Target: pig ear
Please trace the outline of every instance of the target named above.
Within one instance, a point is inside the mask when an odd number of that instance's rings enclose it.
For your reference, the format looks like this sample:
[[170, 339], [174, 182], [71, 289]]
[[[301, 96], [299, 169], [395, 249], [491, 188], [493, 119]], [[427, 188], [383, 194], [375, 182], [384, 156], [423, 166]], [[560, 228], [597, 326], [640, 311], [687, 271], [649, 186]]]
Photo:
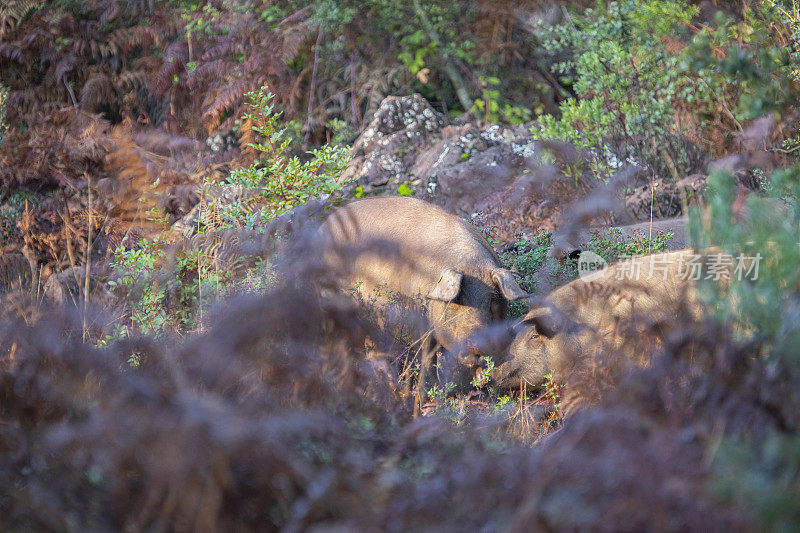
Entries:
[[451, 267], [449, 267], [443, 270], [435, 287], [428, 293], [428, 298], [449, 302], [455, 299], [458, 295], [460, 291], [462, 278], [462, 273]]
[[550, 338], [556, 335], [561, 328], [557, 318], [550, 307], [542, 307], [531, 310], [522, 320], [524, 325], [534, 327], [537, 333], [545, 337]]
[[521, 288], [516, 281], [512, 273], [508, 270], [500, 268], [492, 269], [492, 279], [498, 287], [505, 298], [512, 301], [529, 297], [528, 293]]

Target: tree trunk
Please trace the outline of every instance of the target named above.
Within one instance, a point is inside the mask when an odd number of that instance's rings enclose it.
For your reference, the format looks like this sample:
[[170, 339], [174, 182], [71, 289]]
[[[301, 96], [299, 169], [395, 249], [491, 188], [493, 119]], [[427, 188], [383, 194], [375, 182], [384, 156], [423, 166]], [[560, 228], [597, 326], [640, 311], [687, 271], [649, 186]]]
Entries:
[[[454, 87], [458, 98], [465, 111], [470, 111], [473, 106], [473, 101], [470, 97], [465, 82], [449, 54], [442, 48], [442, 57], [444, 64], [444, 70]], [[413, 5], [416, 13], [420, 18], [430, 41], [443, 44], [437, 33], [431, 24], [426, 14], [422, 8], [418, 0], [413, 0]]]

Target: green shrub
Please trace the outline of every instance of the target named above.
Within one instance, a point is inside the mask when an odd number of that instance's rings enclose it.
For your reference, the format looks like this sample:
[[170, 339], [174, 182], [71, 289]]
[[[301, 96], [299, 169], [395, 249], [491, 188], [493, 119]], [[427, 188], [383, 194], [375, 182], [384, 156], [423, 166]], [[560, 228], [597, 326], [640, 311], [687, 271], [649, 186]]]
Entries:
[[642, 230], [636, 230], [627, 240], [623, 236], [620, 228], [610, 228], [601, 234], [595, 233], [584, 246], [602, 257], [607, 263], [613, 263], [625, 258], [662, 252], [674, 236], [672, 231], [665, 232], [658, 231], [655, 236], [651, 238]]
[[764, 4], [745, 8], [746, 24], [722, 15], [718, 16], [716, 29], [707, 29], [697, 34], [681, 55], [680, 72], [698, 80], [687, 100], [708, 113], [720, 105], [739, 129], [746, 120], [761, 117], [773, 112], [786, 112], [792, 105], [797, 94], [796, 79], [793, 73], [796, 67], [791, 49], [780, 45], [781, 38], [775, 30], [779, 20], [778, 13]]
[[[539, 138], [568, 141], [589, 154], [588, 168], [568, 169], [576, 178], [585, 171], [603, 179], [628, 160], [646, 165], [655, 177], [679, 178], [694, 170], [700, 159], [691, 145], [681, 137], [686, 134], [714, 155], [721, 155], [735, 147], [736, 140], [746, 126], [745, 121], [775, 112], [785, 115], [797, 98], [797, 32], [786, 47], [782, 24], [794, 28], [791, 8], [779, 10], [775, 2], [743, 4], [742, 21], [719, 13], [713, 26], [694, 23], [698, 8], [684, 1], [662, 1], [622, 0], [618, 2], [602, 2], [553, 29], [544, 41], [545, 48], [568, 57], [554, 68], [564, 84], [571, 86], [577, 96], [560, 103], [560, 116], [544, 115], [532, 132]], [[780, 131], [790, 138], [797, 137], [795, 125]]]
[[791, 77], [795, 80], [800, 80], [800, 70], [797, 66], [800, 59], [800, 5], [795, 0], [790, 3], [779, 0], [766, 0], [766, 4], [771, 7], [776, 14], [778, 19], [788, 26], [789, 30], [789, 41], [788, 45], [792, 60]]
[[254, 229], [275, 218], [314, 198], [326, 197], [340, 189], [342, 185], [340, 177], [348, 161], [347, 149], [340, 146], [325, 145], [309, 152], [310, 159], [306, 161], [286, 155], [291, 141], [279, 121], [282, 113], [275, 110], [272, 94], [265, 87], [258, 91], [247, 93], [246, 98], [250, 111], [242, 118], [246, 121], [252, 121], [254, 131], [261, 137], [260, 141], [249, 145], [262, 155], [249, 167], [232, 171], [227, 180], [228, 184], [240, 186], [244, 189], [256, 193], [246, 201], [225, 205], [219, 202], [209, 207], [220, 209], [227, 227]]
[[799, 178], [800, 166], [775, 171], [769, 179], [766, 196], [751, 195], [747, 197], [748, 223], [734, 223], [735, 217], [732, 206], [736, 197], [736, 180], [728, 171], [717, 171], [710, 176], [709, 185], [714, 194], [709, 201], [709, 211], [706, 217], [701, 217], [697, 210], [692, 211], [690, 228], [693, 241], [702, 247], [715, 243], [736, 259], [741, 253], [745, 257], [760, 257], [756, 279], [733, 279], [727, 285], [704, 282], [702, 288], [709, 304], [718, 311], [718, 317], [732, 323], [744, 339], [752, 339], [756, 334], [763, 342], [766, 355], [780, 361], [797, 363], [800, 359], [796, 346], [800, 339], [800, 323], [796, 318], [797, 295], [800, 291], [800, 245], [800, 182]]
[[[718, 319], [726, 323], [742, 346], [750, 346], [751, 357], [767, 368], [771, 386], [787, 392], [781, 396], [782, 410], [796, 413], [800, 408], [800, 393], [797, 388], [800, 376], [800, 278], [800, 165], [773, 172], [768, 182], [766, 196], [751, 195], [747, 198], [748, 220], [744, 223], [735, 223], [734, 202], [736, 195], [735, 178], [728, 171], [717, 171], [710, 178], [711, 191], [707, 216], [694, 209], [691, 214], [691, 236], [701, 247], [715, 242], [734, 258], [734, 267], [744, 257], [744, 268], [757, 267], [741, 276], [735, 272], [725, 284], [701, 280], [701, 294], [707, 306]], [[753, 442], [744, 438], [726, 439], [715, 461], [719, 485], [727, 496], [736, 498], [755, 510], [761, 522], [770, 530], [789, 530], [796, 526], [798, 517], [796, 503], [800, 497], [800, 471], [797, 467], [800, 447], [800, 432], [790, 424], [784, 430], [771, 430], [765, 439]], [[756, 390], [760, 385], [748, 385]]]
[[310, 152], [307, 162], [287, 155], [290, 141], [279, 121], [281, 116], [272, 103], [273, 95], [264, 88], [246, 95], [250, 108], [247, 115], [260, 139], [251, 145], [261, 156], [249, 167], [232, 171], [225, 184], [239, 187], [245, 192], [232, 202], [209, 193], [217, 184], [207, 181], [201, 186], [201, 195], [206, 201], [204, 208], [210, 219], [198, 227], [198, 235], [194, 242], [172, 247], [165, 239], [142, 239], [134, 248], [117, 250], [112, 265], [116, 273], [111, 282], [112, 288], [124, 294], [130, 306], [130, 324], [135, 330], [158, 334], [168, 331], [183, 332], [201, 327], [204, 310], [221, 297], [232, 292], [263, 290], [270, 282], [272, 275], [264, 260], [236, 255], [235, 261], [250, 265], [243, 273], [233, 274], [220, 258], [220, 251], [226, 247], [241, 244], [224, 236], [223, 230], [241, 230], [261, 232], [269, 221], [312, 199], [326, 197], [338, 191], [344, 183], [340, 178], [347, 162], [346, 150], [341, 147], [327, 146]]
[[539, 138], [567, 141], [581, 149], [591, 151], [590, 169], [595, 176], [605, 178], [626, 159], [631, 158], [645, 164], [659, 175], [675, 175], [686, 170], [675, 166], [680, 159], [680, 149], [674, 142], [673, 135], [678, 132], [673, 119], [673, 101], [689, 87], [683, 84], [677, 69], [678, 61], [663, 45], [662, 38], [679, 34], [681, 22], [692, 19], [697, 9], [686, 2], [622, 0], [618, 2], [600, 2], [595, 9], [587, 9], [582, 15], [569, 17], [567, 22], [551, 30], [545, 41], [545, 47], [555, 53], [571, 55], [554, 68], [566, 84], [571, 85], [577, 96], [562, 103], [560, 117], [544, 115], [532, 132]]

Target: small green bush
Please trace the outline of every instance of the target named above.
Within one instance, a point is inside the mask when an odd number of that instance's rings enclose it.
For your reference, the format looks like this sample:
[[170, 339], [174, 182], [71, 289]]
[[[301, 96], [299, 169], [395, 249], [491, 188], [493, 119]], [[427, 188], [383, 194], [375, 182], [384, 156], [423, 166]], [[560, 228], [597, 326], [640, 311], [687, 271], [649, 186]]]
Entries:
[[[716, 171], [709, 179], [711, 193], [706, 217], [696, 209], [690, 213], [692, 238], [700, 247], [715, 243], [734, 258], [734, 269], [744, 257], [743, 276], [735, 271], [726, 284], [700, 280], [701, 295], [710, 311], [728, 326], [742, 346], [750, 346], [751, 357], [768, 370], [772, 387], [781, 387], [783, 409], [795, 413], [800, 409], [800, 349], [800, 216], [800, 165], [773, 172], [767, 183], [766, 196], [750, 195], [747, 200], [748, 221], [735, 223], [736, 180], [729, 171]], [[781, 430], [771, 430], [765, 439], [753, 441], [744, 438], [724, 439], [715, 460], [718, 484], [724, 495], [735, 498], [754, 509], [766, 530], [792, 530], [797, 524], [797, 502], [800, 497], [800, 471], [797, 467], [800, 447], [800, 432], [792, 425]]]
[[[348, 159], [345, 148], [329, 146], [310, 152], [306, 161], [287, 155], [290, 142], [280, 122], [281, 113], [275, 109], [272, 94], [263, 88], [246, 95], [251, 111], [243, 118], [250, 120], [260, 140], [251, 145], [261, 155], [251, 166], [232, 171], [226, 181], [228, 186], [239, 186], [244, 192], [237, 200], [228, 202], [209, 193], [217, 184], [207, 181], [201, 186], [201, 196], [208, 200], [204, 207], [210, 219], [198, 227], [198, 244], [174, 247], [164, 239], [142, 239], [134, 248], [117, 250], [112, 265], [115, 271], [111, 284], [112, 288], [125, 294], [130, 307], [130, 326], [136, 330], [157, 335], [168, 331], [183, 332], [201, 327], [204, 310], [221, 297], [234, 292], [263, 290], [271, 282], [272, 274], [262, 259], [252, 258], [246, 271], [235, 276], [230, 270], [220, 266], [219, 249], [233, 244], [220, 234], [225, 230], [263, 231], [265, 224], [312, 199], [327, 197], [337, 192], [344, 183], [340, 178]], [[237, 256], [237, 261], [249, 258]]]
[[566, 141], [591, 154], [589, 163], [592, 174], [604, 179], [627, 159], [632, 158], [648, 166], [658, 175], [674, 175], [686, 169], [675, 169], [676, 161], [680, 160], [678, 147], [673, 145], [673, 135], [678, 132], [673, 117], [673, 103], [687, 87], [683, 85], [687, 80], [678, 76], [678, 60], [669, 53], [662, 43], [662, 38], [680, 34], [681, 22], [689, 20], [696, 14], [697, 8], [683, 1], [661, 1], [621, 0], [617, 2], [599, 2], [595, 8], [568, 18], [567, 22], [553, 29], [546, 37], [544, 46], [556, 54], [569, 55], [554, 67], [564, 83], [572, 86], [577, 96], [562, 102], [559, 117], [544, 115], [532, 132], [539, 138]]
[[[548, 282], [548, 285], [564, 283], [576, 278], [578, 274], [576, 266], [567, 261], [560, 263], [549, 258], [549, 252], [554, 243], [552, 233], [540, 231], [529, 238], [524, 238], [515, 243], [509, 251], [499, 254], [503, 264], [517, 274], [521, 286], [530, 293], [536, 294], [538, 290], [537, 282], [543, 275]], [[642, 231], [637, 231], [627, 239], [619, 228], [610, 228], [599, 234], [594, 234], [588, 242], [580, 243], [581, 248], [595, 252], [610, 264], [623, 258], [661, 252], [665, 249], [675, 234], [671, 231], [664, 233], [658, 232], [652, 239]], [[509, 302], [509, 312], [511, 316], [520, 316], [526, 312], [525, 304], [518, 302]]]
[[[543, 115], [532, 133], [541, 139], [567, 141], [588, 153], [588, 168], [567, 169], [576, 179], [586, 171], [603, 180], [628, 160], [646, 166], [653, 177], [678, 179], [693, 171], [701, 158], [682, 135], [687, 134], [713, 155], [721, 155], [734, 148], [747, 120], [776, 112], [786, 115], [797, 98], [797, 60], [800, 55], [795, 31], [787, 47], [782, 27], [795, 28], [797, 9], [774, 2], [743, 4], [742, 20], [719, 13], [711, 26], [694, 24], [697, 8], [684, 1], [662, 1], [622, 0], [600, 4], [572, 17], [546, 35], [543, 45], [557, 56], [567, 56], [554, 67], [564, 84], [572, 87], [576, 96], [561, 103], [559, 116]], [[781, 130], [789, 139], [798, 138], [796, 125]], [[796, 144], [783, 147], [791, 150]]]
[[585, 244], [586, 248], [598, 254], [608, 263], [613, 263], [625, 258], [662, 252], [675, 235], [673, 231], [663, 232], [659, 231], [651, 238], [642, 230], [635, 230], [628, 240], [623, 237], [621, 228], [610, 228], [601, 234], [597, 233], [592, 236], [589, 241]]
[[291, 142], [280, 122], [282, 112], [276, 111], [273, 101], [274, 96], [266, 88], [245, 94], [250, 111], [242, 119], [254, 123], [253, 130], [261, 137], [260, 141], [249, 145], [262, 155], [248, 167], [232, 171], [226, 182], [256, 193], [246, 202], [236, 202], [226, 206], [219, 202], [210, 207], [220, 209], [228, 227], [254, 229], [314, 198], [327, 197], [340, 189], [342, 185], [340, 178], [348, 161], [347, 149], [340, 146], [325, 145], [309, 152], [310, 158], [306, 162], [286, 154]]
[[680, 55], [679, 72], [683, 75], [698, 79], [696, 85], [686, 99], [700, 109], [711, 114], [716, 107], [722, 107], [725, 114], [741, 129], [744, 121], [764, 116], [772, 112], [785, 113], [792, 107], [797, 95], [796, 76], [795, 77], [797, 53], [792, 47], [785, 47], [780, 42], [783, 38], [774, 30], [781, 24], [780, 13], [765, 4], [745, 7], [746, 24], [720, 14], [717, 18], [717, 28], [704, 30], [696, 35]]

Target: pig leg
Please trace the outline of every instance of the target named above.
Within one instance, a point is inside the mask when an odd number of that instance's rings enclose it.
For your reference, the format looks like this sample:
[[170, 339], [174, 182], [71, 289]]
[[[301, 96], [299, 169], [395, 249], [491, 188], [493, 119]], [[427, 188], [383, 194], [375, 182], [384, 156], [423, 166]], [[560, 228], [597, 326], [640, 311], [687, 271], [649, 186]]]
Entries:
[[417, 391], [418, 401], [415, 407], [414, 412], [415, 416], [418, 415], [421, 408], [427, 400], [427, 387], [428, 375], [435, 361], [437, 352], [442, 348], [439, 343], [431, 334], [424, 340], [420, 350], [420, 367], [417, 385]]

